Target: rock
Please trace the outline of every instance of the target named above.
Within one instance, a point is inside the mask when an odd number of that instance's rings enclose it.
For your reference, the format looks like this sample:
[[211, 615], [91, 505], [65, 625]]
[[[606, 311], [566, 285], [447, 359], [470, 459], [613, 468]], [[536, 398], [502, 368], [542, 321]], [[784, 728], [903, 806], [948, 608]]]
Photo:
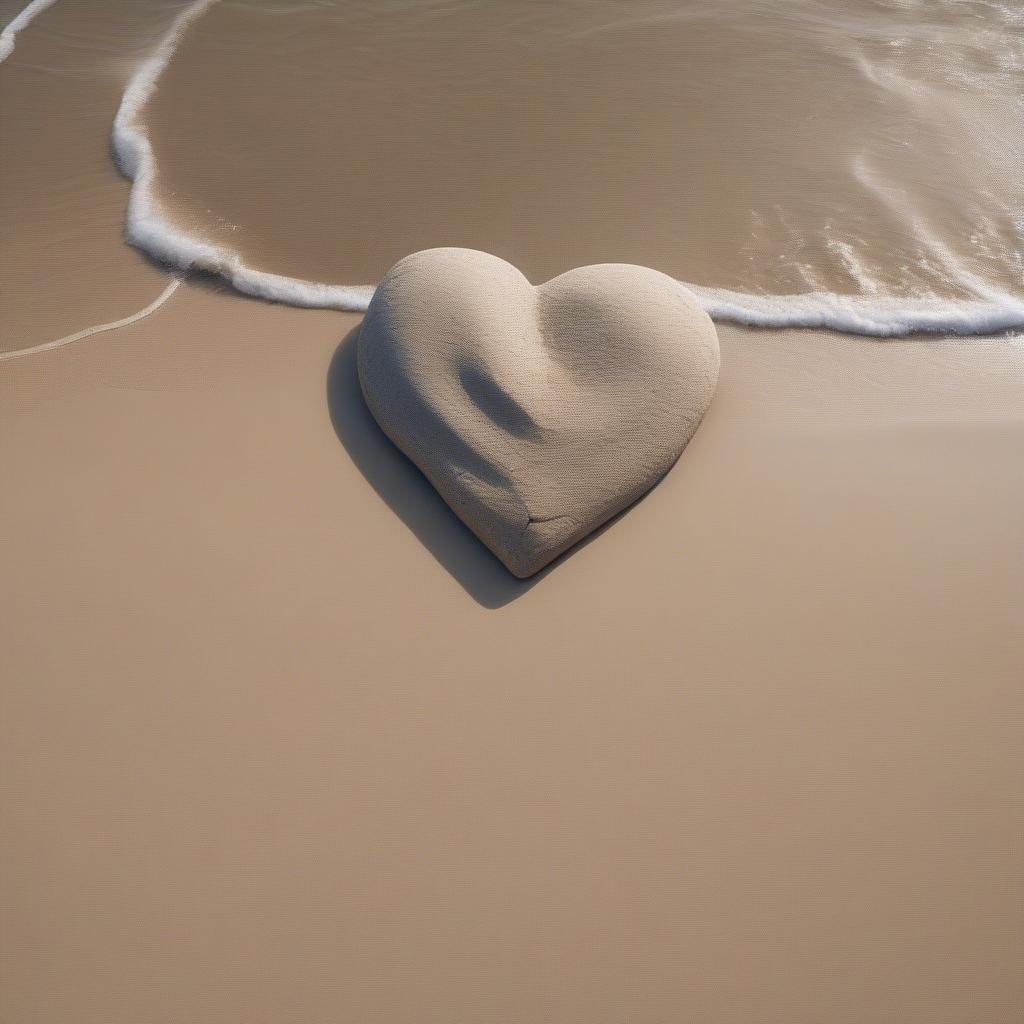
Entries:
[[368, 406], [384, 432], [419, 468], [462, 520], [516, 577], [527, 578], [647, 492], [669, 470], [694, 433], [711, 400], [719, 372], [719, 348], [714, 325], [685, 286], [655, 270], [617, 263], [576, 268], [536, 288], [511, 264], [481, 251], [442, 247], [409, 255], [387, 273], [369, 306], [358, 340], [359, 377]]

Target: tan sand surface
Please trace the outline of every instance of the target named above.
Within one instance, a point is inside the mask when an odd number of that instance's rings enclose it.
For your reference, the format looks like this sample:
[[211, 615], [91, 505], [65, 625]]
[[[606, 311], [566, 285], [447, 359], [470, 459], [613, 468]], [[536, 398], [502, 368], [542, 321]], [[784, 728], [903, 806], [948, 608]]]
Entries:
[[874, 342], [811, 333], [765, 334], [722, 328], [722, 378], [713, 406], [677, 468], [633, 511], [536, 581], [512, 580], [377, 431], [357, 396], [351, 315], [290, 310], [188, 286], [148, 320], [68, 349], [1, 367], [2, 756], [4, 1016], [21, 1021], [622, 1021], [1012, 1021], [1020, 1004], [1023, 635], [1021, 346], [1005, 340]]

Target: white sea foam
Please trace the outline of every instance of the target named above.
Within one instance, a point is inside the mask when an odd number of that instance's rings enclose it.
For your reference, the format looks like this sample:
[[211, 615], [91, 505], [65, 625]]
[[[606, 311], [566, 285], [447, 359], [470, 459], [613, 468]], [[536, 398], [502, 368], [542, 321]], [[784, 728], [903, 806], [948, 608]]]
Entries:
[[89, 327], [69, 335], [51, 341], [27, 348], [0, 352], [0, 362], [62, 348], [88, 337], [118, 329], [135, 323], [150, 316], [166, 302], [180, 286], [180, 280], [176, 277], [152, 303], [132, 315], [119, 320]]
[[[294, 306], [365, 311], [374, 291], [373, 285], [339, 285], [298, 279], [258, 270], [248, 266], [236, 252], [192, 236], [172, 224], [162, 212], [156, 190], [157, 167], [141, 113], [188, 28], [217, 0], [197, 0], [180, 13], [152, 56], [139, 67], [128, 84], [114, 122], [113, 147], [122, 170], [133, 182], [128, 206], [126, 235], [129, 241], [156, 259], [182, 270], [200, 270], [221, 276], [241, 293]], [[757, 295], [710, 287], [687, 285], [713, 319], [752, 326], [776, 328], [793, 327], [825, 328], [880, 337], [905, 335], [918, 332], [984, 334], [1024, 327], [1024, 299], [973, 279], [975, 299], [903, 298], [878, 293], [849, 295], [820, 291], [782, 295]]]
[[10, 22], [0, 32], [0, 63], [7, 59], [14, 50], [16, 36], [23, 29], [38, 15], [54, 4], [57, 0], [32, 0], [29, 4]]
[[176, 228], [164, 215], [155, 190], [157, 171], [153, 150], [140, 116], [142, 110], [154, 91], [158, 80], [188, 29], [216, 0], [197, 0], [178, 15], [155, 51], [137, 70], [128, 84], [114, 122], [113, 145], [120, 167], [133, 182], [128, 205], [126, 233], [129, 241], [159, 261], [186, 271], [197, 270], [220, 275], [239, 291], [253, 296], [297, 306], [364, 311], [373, 292], [373, 286], [333, 285], [297, 279], [256, 270], [246, 265], [238, 254], [228, 249], [192, 236]]
[[983, 300], [949, 300], [938, 298], [908, 298], [877, 295], [848, 295], [826, 292], [779, 295], [755, 295], [714, 288], [689, 285], [712, 319], [768, 328], [798, 327], [821, 328], [880, 337], [899, 336], [922, 332], [954, 334], [989, 334], [1024, 327], [1024, 300], [1008, 294]]

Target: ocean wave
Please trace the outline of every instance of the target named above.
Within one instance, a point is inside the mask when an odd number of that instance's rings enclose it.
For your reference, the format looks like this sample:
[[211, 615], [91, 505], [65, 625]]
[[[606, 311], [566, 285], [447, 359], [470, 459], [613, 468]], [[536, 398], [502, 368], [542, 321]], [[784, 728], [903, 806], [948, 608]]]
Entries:
[[237, 290], [252, 296], [296, 306], [364, 311], [374, 290], [373, 286], [333, 285], [297, 279], [257, 270], [246, 265], [238, 253], [195, 237], [174, 226], [163, 213], [156, 192], [157, 169], [153, 150], [140, 115], [189, 27], [218, 0], [197, 0], [178, 15], [155, 51], [135, 72], [128, 84], [114, 122], [112, 144], [121, 170], [133, 183], [129, 199], [126, 222], [126, 235], [129, 242], [159, 261], [184, 271], [198, 270], [221, 276]]
[[879, 337], [891, 337], [922, 333], [986, 335], [1024, 327], [1024, 300], [1008, 294], [979, 300], [953, 300], [934, 297], [910, 298], [877, 295], [849, 295], [827, 292], [815, 292], [781, 295], [756, 295], [715, 288], [687, 285], [697, 296], [703, 307], [714, 320], [768, 328], [820, 328]]
[[[173, 225], [162, 211], [156, 189], [157, 166], [141, 114], [188, 29], [216, 0], [197, 0], [179, 14], [153, 54], [133, 73], [114, 121], [113, 146], [121, 170], [132, 180], [125, 231], [128, 241], [160, 262], [186, 272], [196, 270], [221, 276], [238, 291], [259, 298], [296, 306], [365, 312], [375, 289], [373, 285], [340, 285], [292, 278], [249, 267], [237, 252], [196, 237]], [[960, 300], [931, 297], [905, 298], [878, 294], [848, 295], [821, 291], [793, 294], [759, 295], [687, 284], [713, 319], [760, 327], [779, 328], [812, 327], [882, 337], [924, 333], [987, 334], [1024, 327], [1024, 298], [985, 287], [976, 299]]]
[[57, 0], [31, 0], [31, 2], [0, 31], [0, 64], [14, 52], [16, 35], [23, 29], [38, 15], [54, 4]]

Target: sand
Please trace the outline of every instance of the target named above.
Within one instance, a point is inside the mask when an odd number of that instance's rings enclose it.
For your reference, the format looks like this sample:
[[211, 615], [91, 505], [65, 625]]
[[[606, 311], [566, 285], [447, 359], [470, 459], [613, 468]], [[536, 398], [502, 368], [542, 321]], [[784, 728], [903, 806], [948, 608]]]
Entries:
[[618, 264], [581, 267], [535, 287], [516, 267], [485, 252], [443, 247], [409, 255], [388, 272], [376, 292], [358, 334], [358, 368], [363, 397], [382, 431], [414, 462], [458, 516], [515, 576], [527, 579], [650, 490], [669, 471], [693, 435], [712, 398], [721, 360], [715, 326], [691, 293], [672, 278], [647, 268]]
[[1021, 348], [1007, 341], [876, 342], [816, 334], [720, 331], [724, 367], [715, 401], [681, 462], [646, 500], [535, 583], [514, 581], [382, 436], [359, 401], [353, 349], [358, 317], [269, 306], [186, 287], [150, 319], [84, 344], [0, 367], [4, 588], [0, 792], [5, 827], [3, 1012], [14, 1020], [113, 1022], [166, 1019], [489, 1021], [743, 1020], [1012, 1021], [1019, 1006], [1022, 671]]
[[[680, 463], [644, 501], [545, 575], [517, 582], [486, 552], [378, 430], [360, 400], [354, 365], [358, 316], [271, 306], [189, 282], [150, 317], [52, 352], [0, 364], [0, 622], [1, 1018], [17, 1021], [135, 1024], [140, 1021], [560, 1021], [1013, 1023], [1020, 1014], [1024, 672], [1023, 349], [1019, 339], [870, 341], [817, 332], [753, 332], [721, 326], [722, 373], [714, 402]], [[3, 260], [3, 347], [20, 347], [130, 315], [158, 297], [168, 278], [121, 244], [113, 213], [72, 237], [89, 259], [63, 258], [64, 229], [123, 202], [124, 188], [94, 139], [91, 187], [68, 191], [63, 221], [27, 199], [36, 226], [17, 243], [26, 262], [53, 242], [45, 275]], [[74, 144], [68, 121], [7, 102], [29, 64], [2, 68], [5, 176], [26, 151]], [[116, 82], [62, 79], [73, 96]]]

